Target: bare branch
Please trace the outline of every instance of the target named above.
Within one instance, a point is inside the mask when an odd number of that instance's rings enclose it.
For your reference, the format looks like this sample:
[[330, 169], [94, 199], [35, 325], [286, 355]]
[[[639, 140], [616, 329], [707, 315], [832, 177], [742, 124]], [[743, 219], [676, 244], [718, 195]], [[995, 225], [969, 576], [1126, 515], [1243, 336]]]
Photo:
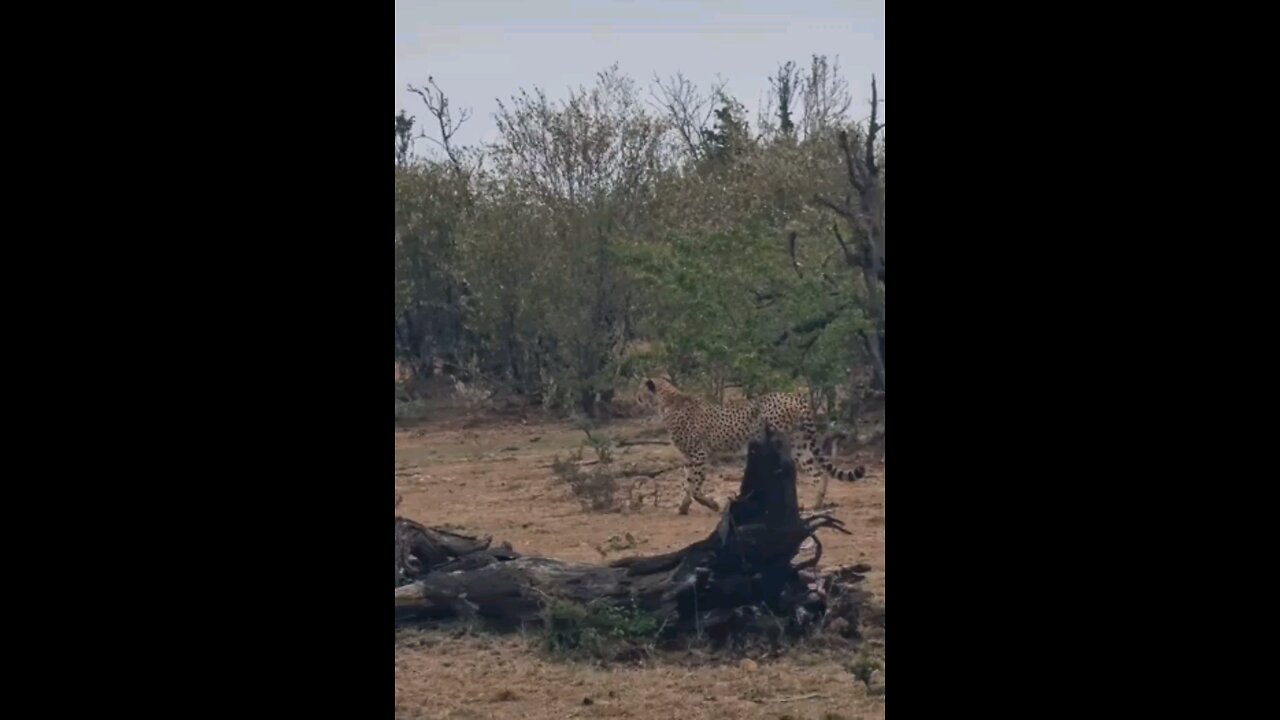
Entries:
[[833, 231], [843, 251], [844, 256], [847, 263], [852, 266], [859, 266], [860, 264], [855, 256], [846, 243], [839, 231], [837, 223], [833, 223]]
[[[823, 261], [821, 265], [821, 270], [825, 271], [826, 268], [831, 258], [834, 257], [835, 252], [833, 251], [825, 256]], [[824, 278], [826, 277], [825, 272], [824, 273]]]
[[790, 234], [788, 240], [788, 249], [793, 267], [798, 277], [802, 280], [804, 279], [796, 254], [796, 247], [797, 233], [793, 231]]
[[840, 215], [851, 221], [855, 221], [856, 217], [847, 207], [843, 207], [830, 200], [819, 195], [815, 194], [813, 197], [813, 202], [828, 208]]
[[683, 74], [677, 73], [664, 84], [655, 73], [650, 93], [654, 105], [664, 113], [681, 138], [691, 157], [697, 159], [703, 156], [702, 133], [714, 109], [715, 87], [710, 96], [704, 96]]
[[849, 221], [854, 226], [854, 230], [860, 230], [865, 234], [869, 235], [871, 231], [869, 223], [866, 217], [850, 209], [850, 199], [846, 198], [845, 205], [843, 207], [828, 199], [816, 194], [813, 197], [813, 201], [817, 204], [832, 210]]
[[[878, 104], [877, 99], [877, 87], [874, 75], [872, 81], [871, 116], [865, 144], [865, 157], [864, 162], [867, 174], [874, 180], [878, 175], [878, 169], [876, 165], [874, 146], [877, 134], [884, 127], [877, 123]], [[859, 192], [865, 192], [864, 188], [859, 188]]]
[[793, 136], [796, 128], [795, 118], [798, 95], [804, 82], [803, 76], [793, 61], [788, 61], [778, 67], [774, 75], [769, 78], [769, 89], [766, 95], [764, 108], [759, 111], [758, 124], [763, 133], [774, 133], [784, 136]]
[[774, 345], [781, 345], [794, 335], [800, 335], [823, 330], [838, 318], [841, 314], [851, 308], [847, 303], [835, 308], [820, 316], [811, 318], [784, 331], [774, 340]]
[[845, 118], [852, 101], [847, 82], [841, 75], [838, 59], [833, 62], [823, 55], [813, 55], [811, 61], [809, 73], [803, 80], [801, 95], [804, 102], [804, 111], [801, 124], [805, 137], [811, 138], [839, 125]]
[[[685, 465], [682, 463], [675, 464], [644, 470], [634, 467], [629, 467], [624, 469], [619, 472], [619, 477], [623, 478], [642, 477], [652, 478], [681, 468]], [[634, 444], [657, 444], [655, 443], [631, 443]]]
[[750, 290], [756, 299], [755, 309], [763, 309], [772, 306], [779, 298], [784, 297], [782, 293], [774, 291], [762, 292], [753, 289]]
[[859, 194], [865, 193], [867, 189], [866, 183], [860, 178], [856, 161], [849, 140], [847, 131], [841, 130], [839, 134], [839, 144], [846, 162], [847, 173], [850, 184], [856, 189]]
[[655, 445], [666, 446], [670, 444], [667, 440], [662, 440], [628, 439], [624, 438], [616, 441], [617, 447], [624, 447], [642, 445]]
[[447, 151], [447, 146], [439, 140], [432, 136], [428, 135], [424, 132], [418, 134], [420, 135], [415, 136], [415, 139], [421, 139], [426, 140], [433, 143], [438, 146]]
[[409, 85], [408, 90], [418, 95], [423, 101], [431, 115], [436, 118], [439, 127], [440, 139], [430, 138], [423, 133], [420, 137], [431, 140], [442, 148], [458, 173], [464, 173], [460, 155], [452, 143], [452, 138], [465, 122], [471, 118], [471, 109], [462, 109], [456, 121], [453, 117], [448, 98], [435, 82], [433, 77], [428, 76], [429, 87], [425, 90]]

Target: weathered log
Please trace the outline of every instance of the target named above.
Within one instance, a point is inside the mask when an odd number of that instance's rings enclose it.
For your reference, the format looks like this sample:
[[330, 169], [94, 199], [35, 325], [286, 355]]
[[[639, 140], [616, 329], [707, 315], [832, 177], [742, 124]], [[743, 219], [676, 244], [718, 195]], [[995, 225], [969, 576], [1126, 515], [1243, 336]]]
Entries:
[[427, 576], [431, 572], [481, 567], [491, 561], [512, 559], [520, 556], [506, 544], [494, 549], [490, 548], [491, 538], [487, 536], [476, 537], [464, 535], [442, 528], [427, 527], [406, 518], [395, 516], [396, 573], [396, 586]]
[[[785, 437], [769, 428], [763, 439], [749, 444], [747, 464], [738, 497], [730, 502], [711, 535], [678, 551], [655, 556], [624, 558], [604, 567], [488, 550], [488, 538], [477, 540], [404, 521], [408, 550], [417, 564], [407, 576], [416, 580], [395, 590], [397, 616], [482, 618], [506, 626], [539, 623], [549, 602], [559, 600], [581, 604], [602, 603], [617, 607], [633, 607], [652, 615], [672, 632], [694, 628], [714, 633], [750, 623], [762, 607], [775, 618], [788, 618], [802, 625], [825, 612], [828, 587], [801, 571], [817, 562], [817, 558], [795, 567], [792, 562], [803, 542], [821, 528], [830, 527], [847, 534], [839, 521], [828, 516], [800, 517], [797, 501], [794, 464]], [[398, 547], [402, 544], [398, 517]]]

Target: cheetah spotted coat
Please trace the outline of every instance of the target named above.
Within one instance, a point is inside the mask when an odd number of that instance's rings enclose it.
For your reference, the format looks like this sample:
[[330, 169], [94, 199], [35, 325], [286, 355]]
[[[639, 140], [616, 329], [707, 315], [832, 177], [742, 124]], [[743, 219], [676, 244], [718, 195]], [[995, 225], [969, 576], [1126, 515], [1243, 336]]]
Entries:
[[[806, 396], [799, 393], [771, 393], [756, 399], [718, 404], [704, 401], [681, 391], [667, 380], [650, 379], [644, 384], [649, 393], [656, 397], [662, 418], [674, 444], [687, 460], [686, 492], [678, 511], [686, 515], [693, 499], [716, 512], [719, 504], [703, 495], [701, 488], [705, 478], [705, 464], [712, 453], [739, 451], [753, 438], [762, 433], [766, 423], [779, 431], [794, 435], [798, 429], [803, 434], [810, 456], [804, 464], [813, 476], [819, 480], [819, 489], [814, 508], [822, 507], [830, 475], [842, 481], [863, 478], [865, 470], [862, 466], [849, 470], [836, 468], [830, 458], [824, 456], [817, 443], [815, 426]], [[818, 471], [815, 461], [820, 461], [824, 474]]]

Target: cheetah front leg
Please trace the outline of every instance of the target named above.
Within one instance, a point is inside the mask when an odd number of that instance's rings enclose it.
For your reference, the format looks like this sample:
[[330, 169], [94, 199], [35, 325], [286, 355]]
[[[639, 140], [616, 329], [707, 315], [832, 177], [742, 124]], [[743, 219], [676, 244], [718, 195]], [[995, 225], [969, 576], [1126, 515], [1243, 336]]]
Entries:
[[689, 455], [689, 463], [687, 467], [686, 493], [678, 509], [680, 516], [688, 513], [692, 501], [696, 500], [701, 504], [715, 512], [720, 510], [718, 503], [702, 494], [701, 487], [705, 479], [705, 465], [708, 455], [703, 449]]

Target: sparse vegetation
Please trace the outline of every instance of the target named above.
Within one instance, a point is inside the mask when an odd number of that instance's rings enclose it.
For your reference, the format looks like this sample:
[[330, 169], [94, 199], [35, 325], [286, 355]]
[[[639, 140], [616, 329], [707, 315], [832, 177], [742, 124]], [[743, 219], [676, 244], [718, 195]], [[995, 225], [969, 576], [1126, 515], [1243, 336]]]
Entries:
[[847, 669], [860, 682], [866, 687], [868, 695], [876, 696], [883, 695], [885, 691], [883, 683], [873, 684], [873, 680], [878, 672], [882, 670], [882, 665], [877, 659], [867, 654], [864, 649], [856, 659], [847, 665]]
[[[574, 495], [581, 503], [584, 510], [590, 512], [616, 512], [624, 510], [636, 511], [643, 505], [645, 485], [653, 473], [638, 471], [633, 467], [618, 467], [615, 463], [614, 448], [618, 446], [618, 438], [591, 433], [590, 423], [580, 420], [576, 425], [586, 434], [586, 439], [580, 447], [570, 452], [563, 459], [557, 454], [553, 459], [551, 468], [554, 475], [567, 484]], [[595, 459], [584, 462], [584, 454], [587, 447], [592, 450]], [[618, 492], [625, 485], [626, 502], [619, 502]]]
[[602, 603], [583, 605], [560, 599], [550, 599], [546, 605], [540, 640], [543, 649], [553, 655], [574, 659], [586, 659], [605, 662], [637, 660], [652, 654], [663, 627], [658, 620], [634, 607], [618, 608]]
[[430, 415], [429, 409], [424, 401], [420, 399], [410, 399], [402, 400], [398, 397], [395, 404], [395, 420], [397, 424], [410, 424], [426, 420]]
[[857, 679], [865, 684], [869, 683], [873, 673], [880, 668], [880, 664], [864, 654], [850, 664], [849, 670]]
[[610, 512], [618, 509], [616, 498], [617, 482], [611, 466], [611, 461], [601, 461], [589, 466], [590, 470], [584, 471], [581, 464], [583, 455], [581, 447], [562, 460], [558, 454], [552, 461], [552, 471], [561, 480], [566, 483], [585, 511], [592, 512]]

